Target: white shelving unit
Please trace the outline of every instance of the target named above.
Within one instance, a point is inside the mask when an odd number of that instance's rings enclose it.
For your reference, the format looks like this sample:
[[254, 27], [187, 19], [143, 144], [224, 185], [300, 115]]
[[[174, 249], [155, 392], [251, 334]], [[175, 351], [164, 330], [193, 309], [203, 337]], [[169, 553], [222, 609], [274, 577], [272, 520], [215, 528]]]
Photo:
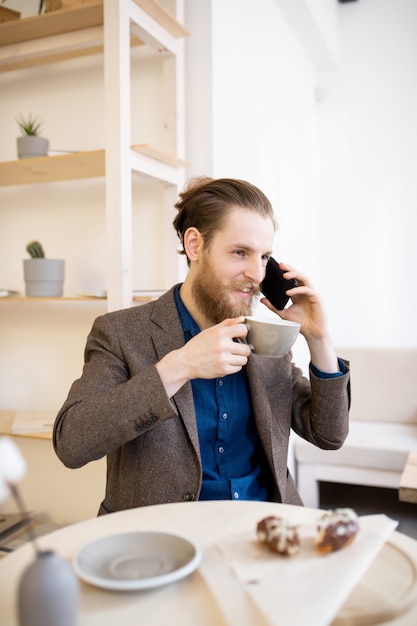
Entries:
[[[133, 298], [131, 234], [132, 224], [132, 176], [136, 174], [163, 184], [167, 211], [172, 210], [172, 205], [185, 177], [184, 142], [184, 37], [189, 35], [181, 22], [184, 13], [183, 0], [175, 1], [175, 16], [154, 0], [104, 0], [99, 0], [72, 10], [61, 10], [12, 22], [0, 24], [0, 72], [27, 68], [104, 51], [106, 131], [106, 146], [97, 150], [0, 163], [0, 186], [31, 184], [97, 177], [104, 177], [106, 193], [106, 215], [108, 263], [107, 274], [108, 310], [131, 306]], [[132, 145], [130, 100], [131, 96], [131, 46], [146, 45], [163, 58], [164, 125], [169, 144], [162, 147], [146, 144]], [[172, 257], [164, 262], [168, 282], [176, 277], [175, 263]]]
[[[132, 292], [131, 213], [132, 200], [131, 193], [131, 172], [153, 178], [177, 189], [182, 181], [182, 170], [177, 165], [153, 158], [142, 152], [131, 149], [130, 70], [130, 32], [164, 57], [164, 105], [166, 120], [172, 143], [170, 147], [174, 155], [183, 149], [183, 141], [179, 144], [184, 132], [181, 112], [181, 99], [177, 85], [183, 83], [182, 68], [182, 39], [176, 36], [177, 29], [170, 29], [149, 12], [150, 3], [143, 0], [120, 0], [116, 2], [106, 2], [104, 18], [106, 113], [106, 126], [108, 130], [106, 152], [106, 187], [107, 225], [109, 229], [109, 245], [111, 240], [111, 262], [108, 268], [109, 309], [118, 308], [129, 304]], [[171, 200], [173, 194], [167, 194]]]
[[[0, 72], [23, 72], [23, 76], [35, 67], [103, 52], [104, 70], [104, 98], [106, 137], [97, 149], [45, 157], [4, 162], [0, 162], [0, 196], [4, 187], [65, 182], [101, 177], [105, 190], [106, 254], [108, 261], [107, 273], [107, 305], [102, 301], [70, 294], [60, 298], [27, 298], [23, 296], [0, 298], [0, 305], [7, 321], [26, 316], [30, 328], [32, 316], [42, 310], [54, 324], [62, 323], [62, 333], [70, 333], [71, 315], [78, 311], [87, 316], [130, 306], [152, 299], [152, 295], [134, 295], [132, 237], [132, 186], [140, 192], [141, 186], [132, 183], [139, 177], [146, 185], [156, 185], [163, 204], [158, 220], [158, 246], [166, 252], [163, 261], [164, 282], [169, 286], [177, 279], [179, 263], [172, 224], [173, 204], [185, 180], [184, 137], [184, 39], [188, 34], [182, 23], [184, 12], [183, 0], [168, 0], [170, 12], [155, 0], [95, 0], [78, 8], [60, 11], [0, 24]], [[163, 107], [158, 103], [158, 111], [162, 110], [163, 146], [151, 142], [138, 144], [132, 141], [131, 106], [131, 50], [137, 46], [146, 46], [150, 54], [157, 55], [163, 68], [158, 74], [162, 81]], [[11, 333], [1, 335], [6, 344], [6, 354], [13, 353], [13, 362], [6, 373], [15, 378], [16, 407], [10, 407], [10, 399], [0, 409], [21, 410], [18, 388], [21, 376], [25, 395], [39, 393], [35, 408], [56, 406], [57, 391], [49, 397], [45, 373], [38, 391], [30, 373], [32, 363], [42, 371], [42, 358], [52, 358], [46, 349], [45, 357], [33, 356], [23, 338], [14, 351], [11, 341], [20, 331], [14, 325]], [[57, 371], [51, 374], [60, 395], [65, 393], [63, 379], [68, 378], [68, 387], [72, 379], [74, 355], [69, 366], [67, 354], [61, 364], [69, 369], [67, 374]], [[28, 337], [31, 331], [26, 326], [25, 332]], [[25, 403], [31, 405], [27, 397]]]

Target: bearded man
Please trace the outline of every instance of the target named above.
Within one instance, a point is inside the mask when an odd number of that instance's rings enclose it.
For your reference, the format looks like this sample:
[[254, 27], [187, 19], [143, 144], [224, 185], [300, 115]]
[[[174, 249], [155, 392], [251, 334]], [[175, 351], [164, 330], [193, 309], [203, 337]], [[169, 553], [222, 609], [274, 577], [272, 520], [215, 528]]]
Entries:
[[349, 365], [336, 355], [329, 333], [322, 301], [306, 276], [284, 262], [285, 278], [298, 280], [298, 285], [287, 292], [292, 304], [278, 312], [265, 297], [260, 300], [279, 317], [300, 323], [311, 357], [308, 379], [292, 361], [291, 353], [277, 359], [254, 355], [245, 340], [248, 330], [244, 320], [258, 302], [261, 285], [272, 250], [276, 226], [272, 205], [260, 189], [242, 180], [195, 178], [179, 196], [174, 224], [190, 269], [183, 283], [174, 286], [156, 301], [98, 317], [87, 339], [83, 374], [73, 384], [54, 424], [54, 448], [66, 467], [76, 468], [106, 455], [107, 459], [107, 484], [99, 514], [153, 504], [199, 500], [263, 500], [302, 505], [287, 463], [290, 430], [323, 449], [338, 449], [347, 437], [350, 396]]

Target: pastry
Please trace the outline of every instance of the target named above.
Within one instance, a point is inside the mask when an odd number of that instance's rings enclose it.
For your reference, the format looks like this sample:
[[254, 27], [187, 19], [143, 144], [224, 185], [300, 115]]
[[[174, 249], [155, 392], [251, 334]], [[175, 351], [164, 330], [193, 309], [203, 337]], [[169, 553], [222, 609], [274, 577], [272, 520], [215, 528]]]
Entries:
[[298, 553], [300, 543], [297, 528], [297, 526], [291, 524], [283, 518], [273, 516], [269, 516], [260, 521], [257, 525], [257, 538], [263, 543], [265, 543], [270, 550], [281, 555], [289, 556], [293, 556]]
[[326, 511], [318, 522], [317, 528], [318, 534], [316, 538], [316, 547], [319, 552], [326, 553], [333, 552], [350, 545], [353, 541], [358, 531], [359, 527], [357, 515], [353, 509], [347, 508]]

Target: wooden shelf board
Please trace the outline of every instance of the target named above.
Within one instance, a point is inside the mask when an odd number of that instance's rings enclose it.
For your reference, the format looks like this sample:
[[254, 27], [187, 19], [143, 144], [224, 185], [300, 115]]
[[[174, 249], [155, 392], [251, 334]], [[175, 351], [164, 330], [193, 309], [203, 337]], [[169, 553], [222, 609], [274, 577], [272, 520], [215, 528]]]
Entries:
[[138, 144], [132, 146], [132, 150], [154, 159], [175, 167], [186, 167], [190, 165], [189, 162], [180, 158], [175, 155], [159, 149], [149, 144]]
[[406, 502], [417, 503], [417, 450], [414, 450], [409, 453], [406, 464], [401, 477], [399, 489], [399, 500]]
[[99, 302], [107, 300], [104, 298], [82, 297], [73, 296], [75, 297], [60, 296], [58, 297], [40, 297], [14, 296], [4, 297], [0, 298], [0, 302], [25, 302], [47, 302], [51, 301], [55, 302], [82, 301], [95, 301]]
[[0, 23], [16, 20], [20, 19], [21, 13], [17, 11], [12, 10], [6, 7], [0, 6]]
[[159, 298], [157, 297], [159, 296], [133, 296], [132, 300], [133, 302], [137, 302], [144, 303], [154, 301]]
[[[0, 303], [8, 301], [6, 302], [92, 302], [103, 303], [107, 302], [107, 298], [100, 298], [92, 296], [80, 296], [40, 297], [12, 296], [10, 297], [0, 297]], [[132, 302], [150, 302], [158, 298], [158, 295], [132, 295]]]
[[22, 433], [12, 433], [12, 427], [13, 421], [17, 411], [15, 410], [0, 409], [0, 435], [3, 435], [17, 437], [24, 437], [47, 440], [52, 440], [52, 432], [44, 432]]
[[189, 31], [179, 22], [162, 6], [154, 0], [134, 0], [134, 2], [156, 21], [175, 38], [181, 38], [190, 35]]
[[[42, 183], [100, 177], [105, 176], [105, 149], [77, 152], [54, 156], [38, 157], [0, 163], [0, 186], [6, 186]], [[175, 167], [184, 167], [188, 163], [176, 156], [160, 150], [148, 144], [139, 144], [131, 147], [132, 149], [148, 157]]]
[[104, 150], [93, 150], [95, 151], [79, 152], [55, 156], [38, 157], [0, 163], [0, 186], [4, 186], [41, 183], [97, 177], [104, 175]]
[[[53, 36], [30, 40], [8, 46], [0, 46], [0, 72], [6, 72], [54, 63], [71, 59], [103, 53], [104, 48], [103, 39], [103, 26], [99, 25]], [[144, 44], [141, 40], [132, 35], [130, 42], [132, 47]]]
[[[94, 0], [89, 4], [72, 9], [63, 9], [10, 22], [0, 23], [0, 72], [7, 72], [102, 53], [103, 49], [103, 23], [104, 17], [103, 0]], [[155, 0], [135, 0], [136, 4], [153, 18], [175, 38], [184, 37], [190, 33], [178, 21]], [[145, 43], [132, 34], [131, 41], [132, 47]]]
[[94, 46], [62, 52], [54, 52], [50, 54], [44, 54], [40, 56], [4, 62], [0, 62], [0, 72], [6, 72], [50, 64], [71, 59], [81, 58], [87, 56], [91, 56], [95, 54], [101, 54], [103, 51], [103, 45]]
[[56, 35], [103, 24], [103, 0], [98, 0], [90, 4], [72, 9], [59, 10], [14, 21], [0, 24], [0, 38], [1, 46], [4, 46]]
[[[61, 34], [95, 26], [103, 25], [103, 0], [94, 0], [90, 3], [73, 9], [64, 9], [9, 22], [0, 23], [0, 38], [1, 46], [9, 45]], [[186, 28], [179, 22], [155, 0], [133, 0], [145, 11], [173, 36], [178, 38], [190, 35]]]

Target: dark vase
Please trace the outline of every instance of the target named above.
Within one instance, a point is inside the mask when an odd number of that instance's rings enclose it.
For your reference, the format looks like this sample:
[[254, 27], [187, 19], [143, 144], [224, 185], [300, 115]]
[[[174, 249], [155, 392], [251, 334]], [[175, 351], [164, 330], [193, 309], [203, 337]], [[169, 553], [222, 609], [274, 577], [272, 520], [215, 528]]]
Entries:
[[72, 567], [67, 562], [52, 551], [43, 551], [38, 553], [35, 560], [28, 567], [23, 574], [19, 584], [17, 600], [18, 604], [19, 626], [76, 626], [78, 621], [79, 591], [78, 581]]

